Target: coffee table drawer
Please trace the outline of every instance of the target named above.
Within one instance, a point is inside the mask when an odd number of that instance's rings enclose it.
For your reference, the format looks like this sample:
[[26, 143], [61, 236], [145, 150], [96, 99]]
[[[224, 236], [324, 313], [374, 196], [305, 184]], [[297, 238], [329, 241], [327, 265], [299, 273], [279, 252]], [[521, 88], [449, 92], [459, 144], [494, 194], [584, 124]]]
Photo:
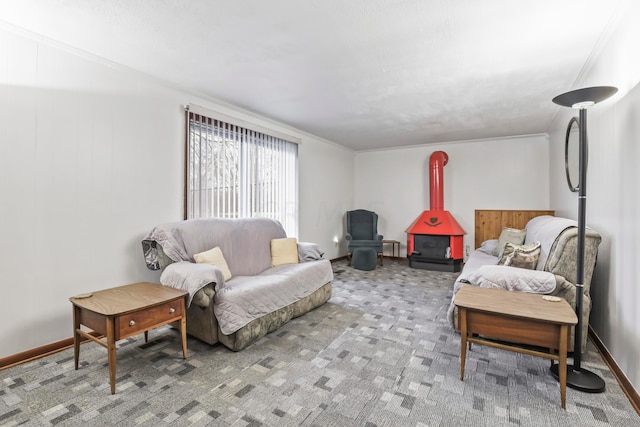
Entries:
[[117, 340], [151, 329], [174, 320], [177, 320], [182, 317], [184, 313], [183, 304], [184, 299], [181, 298], [150, 308], [136, 312], [126, 314], [116, 317], [115, 321], [116, 339]]

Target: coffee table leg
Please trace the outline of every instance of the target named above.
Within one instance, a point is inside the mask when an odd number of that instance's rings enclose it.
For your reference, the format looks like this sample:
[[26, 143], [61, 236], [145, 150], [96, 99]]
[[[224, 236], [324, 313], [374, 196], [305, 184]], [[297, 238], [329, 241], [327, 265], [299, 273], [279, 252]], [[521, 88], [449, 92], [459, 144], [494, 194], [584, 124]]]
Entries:
[[567, 356], [568, 325], [561, 325], [560, 328], [559, 359], [559, 371], [558, 369], [560, 386], [561, 402], [561, 407], [566, 410], [566, 388], [567, 366], [566, 360]]
[[107, 323], [106, 327], [107, 331], [107, 348], [108, 356], [109, 374], [110, 382], [111, 394], [115, 394], [116, 368], [116, 357], [115, 334], [115, 318], [111, 316], [106, 318]]
[[73, 328], [74, 350], [74, 360], [75, 370], [78, 370], [79, 365], [80, 343], [80, 336], [78, 332], [80, 328], [80, 312], [79, 314], [80, 309], [73, 304]]
[[458, 307], [459, 313], [459, 325], [461, 329], [461, 349], [460, 372], [460, 379], [464, 381], [464, 372], [466, 359], [467, 339], [467, 314], [465, 308]]

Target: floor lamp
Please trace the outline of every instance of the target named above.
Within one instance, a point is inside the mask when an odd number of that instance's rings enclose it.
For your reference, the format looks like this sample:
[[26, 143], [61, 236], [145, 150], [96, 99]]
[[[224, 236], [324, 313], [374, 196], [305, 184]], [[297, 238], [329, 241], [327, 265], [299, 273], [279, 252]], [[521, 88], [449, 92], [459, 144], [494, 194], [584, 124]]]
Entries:
[[[584, 279], [584, 272], [586, 216], [586, 193], [587, 159], [588, 155], [587, 148], [587, 108], [610, 97], [617, 92], [617, 88], [608, 86], [599, 86], [580, 89], [572, 91], [556, 96], [552, 101], [559, 105], [579, 109], [579, 152], [578, 219], [577, 263], [576, 286], [576, 313], [578, 322], [575, 328], [574, 339], [573, 365], [567, 365], [567, 386], [581, 391], [593, 393], [603, 392], [605, 388], [604, 380], [596, 374], [581, 367], [581, 351], [583, 336], [582, 338]], [[554, 376], [558, 378], [559, 364], [554, 364], [551, 369]]]

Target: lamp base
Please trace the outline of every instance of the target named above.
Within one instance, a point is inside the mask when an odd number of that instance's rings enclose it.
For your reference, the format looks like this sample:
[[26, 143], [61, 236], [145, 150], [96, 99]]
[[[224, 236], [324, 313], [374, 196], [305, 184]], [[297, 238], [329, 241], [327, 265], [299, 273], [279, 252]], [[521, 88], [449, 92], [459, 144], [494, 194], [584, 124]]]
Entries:
[[[577, 369], [571, 365], [567, 365], [566, 385], [571, 388], [584, 392], [591, 393], [600, 393], [605, 391], [605, 384], [604, 380], [594, 373], [583, 368]], [[553, 376], [557, 379], [559, 379], [559, 364], [555, 363], [550, 369]]]

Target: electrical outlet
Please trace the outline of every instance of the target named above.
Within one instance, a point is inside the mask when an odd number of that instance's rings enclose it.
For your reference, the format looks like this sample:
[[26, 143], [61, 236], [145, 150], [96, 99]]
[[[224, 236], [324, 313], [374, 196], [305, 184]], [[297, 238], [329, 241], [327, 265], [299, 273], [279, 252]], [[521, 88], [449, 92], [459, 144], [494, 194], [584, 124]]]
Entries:
[[470, 247], [471, 246], [467, 245], [465, 247], [465, 253], [467, 257], [470, 255]]

